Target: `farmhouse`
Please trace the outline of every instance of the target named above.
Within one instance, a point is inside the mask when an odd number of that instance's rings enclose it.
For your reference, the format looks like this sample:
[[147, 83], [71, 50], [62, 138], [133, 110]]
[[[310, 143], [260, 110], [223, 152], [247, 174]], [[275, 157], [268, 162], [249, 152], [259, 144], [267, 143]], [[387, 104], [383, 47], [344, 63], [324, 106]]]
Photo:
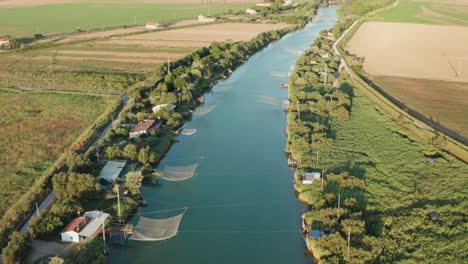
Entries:
[[257, 11], [253, 9], [247, 9], [246, 12], [247, 14], [252, 15], [256, 15], [257, 13]]
[[162, 109], [168, 107], [170, 111], [173, 111], [176, 107], [176, 105], [170, 104], [159, 104], [161, 105], [157, 105], [152, 108], [153, 113], [157, 113], [158, 112]]
[[116, 161], [108, 161], [99, 174], [99, 175], [96, 180], [102, 180], [110, 184], [115, 184], [120, 176], [122, 171], [125, 167], [127, 162], [126, 160], [118, 160]]
[[321, 180], [321, 173], [319, 172], [311, 172], [309, 173], [307, 172], [302, 174], [302, 184], [311, 184], [315, 181]]
[[217, 20], [215, 17], [200, 15], [197, 18], [198, 22], [204, 23], [207, 22], [213, 22]]
[[271, 3], [257, 3], [256, 6], [263, 7], [269, 7], [273, 4]]
[[79, 243], [86, 238], [95, 236], [104, 223], [109, 216], [109, 214], [97, 211], [89, 211], [82, 216], [74, 219], [67, 225], [61, 233], [61, 238], [63, 242], [70, 242]]
[[10, 47], [10, 39], [6, 38], [0, 38], [0, 46], [9, 47]]
[[292, 5], [295, 3], [291, 0], [286, 0], [285, 2], [284, 0], [283, 6], [287, 6]]
[[158, 24], [160, 23], [149, 21], [151, 22], [147, 22], [145, 26], [145, 28], [150, 29], [158, 29], [160, 25]]
[[160, 128], [162, 124], [161, 122], [156, 122], [156, 120], [144, 120], [140, 122], [130, 131], [129, 136], [130, 139], [134, 138], [138, 138], [140, 135], [147, 134], [151, 133], [152, 131], [156, 131], [156, 134]]
[[328, 32], [322, 36], [324, 37], [322, 38], [329, 40], [334, 41], [335, 39], [334, 35], [332, 34], [334, 33]]

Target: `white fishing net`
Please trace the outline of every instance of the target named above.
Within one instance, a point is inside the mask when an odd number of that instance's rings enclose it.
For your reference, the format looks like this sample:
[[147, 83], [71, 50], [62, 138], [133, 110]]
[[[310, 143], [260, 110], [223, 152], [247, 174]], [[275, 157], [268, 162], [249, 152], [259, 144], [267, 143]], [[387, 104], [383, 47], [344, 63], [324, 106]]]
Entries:
[[157, 241], [169, 239], [177, 234], [180, 223], [185, 212], [185, 209], [184, 212], [178, 215], [169, 218], [161, 219], [154, 219], [148, 218], [141, 216], [136, 226], [133, 228], [131, 237], [129, 239], [133, 240], [144, 241]]
[[182, 132], [183, 136], [184, 135], [190, 136], [196, 133], [197, 131], [197, 129], [183, 129]]
[[282, 105], [282, 101], [272, 97], [264, 96], [258, 96], [257, 101], [261, 103], [273, 105]]
[[175, 166], [165, 165], [164, 170], [162, 173], [162, 179], [164, 179], [170, 181], [182, 181], [191, 178], [195, 175], [195, 172], [199, 164], [198, 163], [186, 166]]
[[211, 106], [202, 106], [197, 108], [193, 113], [195, 115], [205, 115], [212, 111], [216, 106], [217, 105], [213, 105]]

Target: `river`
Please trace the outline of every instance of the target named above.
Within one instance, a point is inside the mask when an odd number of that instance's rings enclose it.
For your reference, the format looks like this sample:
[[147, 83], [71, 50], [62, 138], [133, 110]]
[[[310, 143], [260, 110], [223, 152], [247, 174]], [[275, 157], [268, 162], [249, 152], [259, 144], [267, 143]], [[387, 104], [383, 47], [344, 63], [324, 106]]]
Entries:
[[[187, 165], [198, 163], [197, 173], [193, 178], [179, 182], [164, 181], [159, 185], [143, 186], [143, 196], [150, 205], [141, 211], [147, 217], [152, 218], [151, 211], [188, 207], [180, 225], [177, 236], [163, 242], [143, 242], [130, 240], [127, 244], [113, 247], [109, 257], [110, 263], [297, 263], [311, 263], [311, 259], [305, 255], [305, 243], [300, 232], [300, 216], [307, 209], [297, 201], [293, 188], [293, 171], [287, 167], [287, 158], [284, 153], [286, 118], [278, 102], [287, 99], [287, 91], [279, 87], [288, 81], [288, 74], [301, 52], [311, 44], [321, 30], [331, 28], [336, 20], [336, 6], [320, 9], [316, 18], [304, 29], [291, 33], [254, 55], [228, 78], [214, 86], [212, 92], [206, 95], [206, 105], [217, 105], [214, 109], [205, 115], [195, 116], [186, 128], [198, 129], [192, 136], [180, 135], [165, 159], [160, 163], [160, 169], [165, 165]], [[131, 221], [136, 222], [138, 217]]]

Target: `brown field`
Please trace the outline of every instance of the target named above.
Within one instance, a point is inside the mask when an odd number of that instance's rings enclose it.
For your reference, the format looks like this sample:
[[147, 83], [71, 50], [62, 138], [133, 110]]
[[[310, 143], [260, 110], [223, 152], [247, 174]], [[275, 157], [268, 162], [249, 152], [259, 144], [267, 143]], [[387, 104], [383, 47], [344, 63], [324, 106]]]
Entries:
[[[55, 39], [57, 43], [62, 43], [60, 44], [67, 43], [77, 41], [81, 41], [99, 38], [111, 37], [111, 36], [128, 34], [149, 31], [143, 26], [135, 26], [137, 27], [126, 28], [122, 28], [106, 30], [94, 32], [77, 34], [72, 34], [65, 37], [60, 37]], [[186, 26], [196, 24], [199, 22], [196, 20], [183, 20], [179, 21], [162, 25], [161, 28], [169, 28], [173, 27]]]
[[220, 42], [228, 40], [237, 41], [243, 41], [248, 40], [263, 32], [267, 31], [276, 30], [289, 26], [285, 24], [258, 24], [236, 23], [223, 23], [221, 24], [217, 24], [195, 27], [171, 30], [169, 31], [161, 31], [135, 35], [113, 38], [113, 39], [136, 40], [149, 41], [147, 40], [166, 41], [188, 41], [186, 42], [194, 41], [198, 42], [201, 40], [208, 42]]
[[445, 26], [401, 23], [365, 22], [358, 30], [347, 45], [347, 50], [351, 53], [364, 58], [364, 70], [373, 75], [380, 75], [412, 78], [442, 80], [456, 82], [468, 82], [468, 27]]
[[418, 79], [382, 76], [376, 76], [374, 80], [378, 85], [382, 87], [396, 98], [409, 107], [436, 121], [462, 135], [468, 138], [468, 115], [466, 115], [466, 109], [468, 109], [468, 83], [461, 83]]
[[95, 44], [104, 46], [108, 44], [115, 45], [131, 46], [146, 47], [162, 47], [185, 48], [198, 48], [208, 46], [212, 43], [208, 41], [204, 42], [205, 41], [167, 41], [161, 40], [153, 41], [149, 40], [145, 41], [143, 40], [117, 39], [113, 39], [111, 40], [97, 41]]
[[[26, 7], [37, 6], [51, 4], [76, 3], [90, 2], [86, 0], [0, 0], [0, 8]], [[176, 3], [188, 3], [192, 4], [207, 3], [215, 4], [234, 3], [242, 3], [263, 2], [263, 0], [203, 0], [137, 0], [134, 2], [147, 3], [169, 3], [167, 4]], [[108, 3], [112, 3], [127, 2], [124, 0], [106, 0], [104, 1], [94, 1], [97, 2]]]

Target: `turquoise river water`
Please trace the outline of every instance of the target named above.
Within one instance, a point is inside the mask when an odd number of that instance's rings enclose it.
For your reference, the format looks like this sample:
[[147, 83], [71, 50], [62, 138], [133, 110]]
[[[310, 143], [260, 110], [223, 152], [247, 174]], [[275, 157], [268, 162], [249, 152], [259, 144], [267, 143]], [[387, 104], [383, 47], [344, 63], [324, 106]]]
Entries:
[[[286, 118], [278, 102], [287, 99], [287, 91], [279, 87], [288, 81], [288, 74], [301, 52], [311, 44], [321, 30], [331, 28], [336, 21], [336, 6], [320, 9], [314, 20], [304, 29], [287, 35], [256, 54], [232, 73], [230, 77], [214, 86], [212, 92], [206, 95], [206, 106], [217, 105], [212, 111], [204, 115], [195, 116], [186, 128], [198, 129], [192, 136], [180, 135], [168, 154], [160, 165], [161, 170], [165, 165], [181, 165], [199, 164], [194, 177], [185, 181], [175, 182], [162, 181], [160, 185], [143, 186], [143, 196], [150, 206], [142, 209], [143, 216], [158, 218], [157, 214], [151, 215], [152, 211], [188, 207], [180, 225], [178, 235], [166, 241], [156, 242], [129, 241], [125, 244], [113, 247], [109, 258], [111, 263], [312, 263], [311, 258], [305, 255], [305, 243], [300, 232], [300, 215], [307, 209], [297, 201], [293, 188], [293, 172], [287, 166], [287, 158], [284, 153]], [[135, 224], [138, 216], [131, 220]]]

